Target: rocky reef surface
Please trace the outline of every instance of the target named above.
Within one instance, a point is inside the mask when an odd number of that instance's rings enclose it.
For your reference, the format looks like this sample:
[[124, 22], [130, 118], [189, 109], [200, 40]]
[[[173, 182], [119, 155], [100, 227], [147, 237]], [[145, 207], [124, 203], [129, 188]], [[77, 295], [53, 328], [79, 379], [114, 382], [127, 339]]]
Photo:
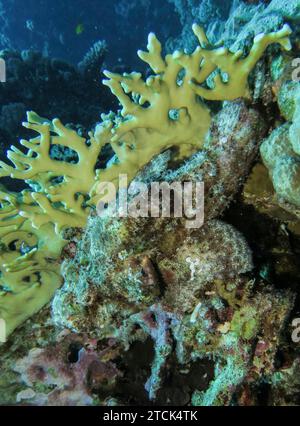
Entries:
[[[299, 83], [293, 79], [293, 60], [299, 56], [300, 2], [273, 0], [269, 2], [170, 0], [180, 15], [184, 33], [176, 40], [169, 40], [169, 46], [180, 46], [182, 40], [189, 44], [186, 28], [195, 20], [207, 25], [209, 38], [215, 43], [221, 37], [235, 51], [242, 48], [246, 53], [252, 38], [263, 31], [275, 31], [287, 22], [293, 30], [291, 52], [271, 46], [251, 74], [249, 98], [215, 103], [212, 107], [212, 120], [202, 149], [184, 160], [179, 160], [171, 149], [164, 150], [139, 171], [133, 182], [143, 182], [149, 187], [152, 182], [205, 182], [204, 225], [190, 230], [186, 218], [113, 218], [108, 215], [100, 217], [92, 210], [86, 229], [72, 228], [65, 230], [64, 237], [67, 242], [61, 257], [64, 283], [50, 304], [16, 330], [1, 348], [0, 403], [26, 405], [244, 405], [300, 405], [300, 344], [292, 340], [293, 320], [300, 316], [299, 268], [300, 242], [299, 211], [300, 206], [299, 135], [300, 109]], [[14, 108], [22, 115], [22, 95]], [[3, 107], [1, 116], [10, 112]], [[86, 72], [94, 72], [90, 65]], [[20, 63], [24, 60], [16, 54]]]
[[174, 5], [176, 10], [180, 18], [183, 28], [181, 36], [176, 40], [170, 39], [169, 43], [182, 46], [187, 47], [191, 49], [195, 46], [195, 41], [190, 37], [189, 28], [193, 22], [198, 22], [205, 27], [209, 39], [212, 43], [216, 43], [223, 39], [232, 50], [243, 49], [247, 49], [253, 37], [263, 32], [273, 31], [281, 27], [284, 22], [288, 21], [297, 22], [299, 19], [299, 4], [297, 0], [284, 1], [280, 0], [265, 1], [247, 0], [230, 0], [226, 1], [218, 0], [208, 0], [203, 2], [196, 0], [167, 0]]

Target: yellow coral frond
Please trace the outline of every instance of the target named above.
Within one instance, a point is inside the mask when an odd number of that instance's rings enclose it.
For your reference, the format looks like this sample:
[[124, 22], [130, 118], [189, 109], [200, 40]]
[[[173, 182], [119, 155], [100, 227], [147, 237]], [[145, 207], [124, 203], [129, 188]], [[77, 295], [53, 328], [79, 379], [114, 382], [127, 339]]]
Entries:
[[[287, 24], [281, 30], [267, 34], [260, 34], [255, 37], [253, 45], [247, 57], [241, 59], [242, 53], [240, 50], [234, 53], [223, 47], [196, 50], [189, 59], [190, 63], [193, 63], [193, 73], [189, 74], [191, 75], [190, 84], [196, 94], [208, 100], [233, 100], [242, 97], [248, 96], [248, 76], [266, 49], [270, 44], [279, 43], [286, 51], [291, 49], [289, 37], [292, 31]], [[214, 87], [211, 89], [201, 86], [205, 81], [215, 70], [217, 74], [213, 77]], [[185, 55], [178, 59], [183, 65], [187, 63], [187, 59]], [[195, 26], [194, 29], [195, 33], [202, 34], [199, 27]], [[220, 73], [226, 74], [226, 82], [222, 79]], [[199, 55], [203, 62], [199, 63]]]
[[51, 223], [44, 224], [38, 229], [34, 229], [31, 221], [20, 215], [21, 209], [31, 208], [35, 213], [39, 210], [38, 206], [25, 203], [33, 199], [24, 191], [23, 196], [1, 192], [0, 197], [2, 206], [0, 212], [0, 317], [6, 321], [8, 335], [20, 324], [41, 308], [44, 304], [49, 302], [54, 292], [62, 282], [60, 275], [60, 266], [58, 260], [62, 249], [66, 242], [63, 238], [56, 234]]
[[[98, 173], [97, 182], [91, 192], [92, 202], [97, 203], [101, 198], [97, 193], [98, 184], [107, 181], [117, 183], [119, 174], [127, 173], [129, 182], [142, 167], [163, 150], [172, 147], [177, 147], [181, 155], [187, 155], [202, 147], [205, 135], [210, 125], [210, 113], [199, 97], [208, 100], [231, 100], [248, 95], [248, 76], [267, 47], [272, 43], [280, 43], [285, 50], [290, 48], [289, 39], [290, 29], [287, 24], [279, 31], [258, 36], [254, 39], [254, 44], [248, 56], [242, 59], [242, 50], [232, 53], [225, 47], [211, 45], [203, 29], [194, 23], [193, 31], [200, 44], [192, 54], [176, 51], [163, 58], [161, 44], [152, 32], [148, 38], [148, 52], [138, 51], [138, 56], [151, 67], [154, 74], [145, 81], [140, 73], [125, 74], [121, 75], [104, 71], [107, 78], [104, 82], [118, 99], [122, 107], [121, 114], [123, 119], [115, 123], [112, 132], [111, 144], [118, 161]], [[213, 89], [207, 84], [208, 78], [213, 82]]]
[[[31, 219], [34, 226], [38, 228], [45, 223], [52, 223], [59, 233], [64, 227], [73, 226], [84, 226], [89, 210], [85, 207], [83, 202], [95, 180], [95, 167], [102, 145], [99, 139], [92, 138], [89, 144], [73, 130], [67, 128], [57, 119], [50, 122], [40, 118], [32, 112], [27, 115], [28, 122], [23, 123], [24, 127], [37, 132], [39, 136], [28, 141], [23, 140], [19, 141], [23, 147], [27, 149], [26, 154], [14, 147], [6, 154], [12, 162], [13, 166], [1, 163], [0, 168], [0, 176], [9, 176], [13, 178], [24, 180], [29, 183], [37, 181], [40, 187], [39, 193], [32, 192], [31, 196], [33, 205], [39, 205], [38, 211], [32, 207], [28, 206], [21, 211], [22, 216]], [[56, 145], [71, 149], [77, 154], [78, 160], [75, 164], [68, 162], [53, 159], [50, 154], [51, 148]]]
[[166, 68], [166, 64], [161, 55], [162, 49], [162, 48], [161, 44], [157, 38], [154, 33], [150, 33], [148, 37], [148, 44], [147, 46], [148, 52], [146, 52], [139, 50], [137, 55], [141, 58], [140, 59], [147, 63], [156, 74], [158, 74], [164, 72]]

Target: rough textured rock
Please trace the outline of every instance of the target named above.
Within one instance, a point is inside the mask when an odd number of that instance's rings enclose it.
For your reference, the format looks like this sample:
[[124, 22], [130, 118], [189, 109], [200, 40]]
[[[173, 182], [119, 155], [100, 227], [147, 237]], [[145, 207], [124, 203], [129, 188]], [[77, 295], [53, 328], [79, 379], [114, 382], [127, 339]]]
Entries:
[[[262, 158], [269, 171], [275, 190], [279, 197], [298, 208], [300, 207], [300, 169], [299, 129], [300, 109], [299, 82], [292, 92], [293, 100], [289, 100], [292, 106], [286, 106], [288, 112], [285, 114], [288, 118], [291, 114], [291, 111], [294, 111], [292, 124], [287, 123], [275, 129], [266, 140], [262, 144], [260, 150]], [[282, 90], [287, 90], [284, 85]]]
[[[111, 324], [111, 315], [118, 310], [118, 316], [125, 317], [138, 305], [140, 310], [144, 304], [149, 306], [155, 302], [159, 296], [159, 282], [155, 278], [152, 287], [147, 286], [141, 273], [141, 266], [144, 262], [151, 270], [151, 262], [157, 265], [171, 261], [170, 270], [177, 265], [176, 252], [184, 252], [183, 247], [187, 244], [186, 252], [195, 250], [198, 255], [202, 252], [204, 257], [200, 262], [204, 262], [202, 281], [212, 281], [214, 277], [207, 274], [218, 258], [220, 263], [216, 273], [234, 275], [251, 269], [250, 256], [246, 245], [234, 231], [218, 222], [209, 222], [224, 211], [240, 187], [248, 173], [257, 151], [256, 141], [263, 135], [264, 127], [255, 111], [247, 108], [242, 102], [226, 104], [221, 112], [216, 115], [206, 142], [207, 149], [194, 155], [181, 166], [173, 170], [168, 152], [157, 157], [137, 176], [136, 180], [178, 182], [188, 181], [205, 183], [205, 216], [206, 228], [189, 231], [185, 226], [185, 219], [143, 218], [113, 219], [91, 218], [75, 259], [62, 266], [66, 282], [53, 301], [53, 311], [57, 322], [79, 329], [87, 323], [89, 331], [93, 328], [90, 323], [96, 322], [97, 327], [105, 328], [105, 324]], [[105, 300], [110, 300], [112, 292], [118, 295], [124, 306], [120, 310], [117, 302], [111, 301], [109, 309]], [[190, 267], [182, 257], [179, 269], [179, 277], [185, 269], [190, 274]], [[85, 311], [86, 305], [99, 311], [97, 315], [88, 316]], [[221, 246], [226, 252], [231, 251], [228, 261], [223, 257]], [[187, 281], [184, 275], [178, 281], [177, 285], [181, 286]], [[210, 253], [206, 259], [204, 254], [206, 250]], [[213, 240], [220, 241], [215, 246]], [[79, 322], [81, 326], [71, 326]], [[175, 301], [178, 306], [182, 301]], [[75, 315], [78, 310], [83, 312]], [[187, 297], [186, 304], [190, 303]]]
[[242, 0], [232, 0], [228, 2], [224, 2], [217, 0], [211, 0], [204, 2], [197, 0], [168, 0], [175, 4], [175, 8], [179, 15], [183, 26], [183, 30], [181, 35], [178, 39], [169, 41], [169, 46], [181, 48], [183, 39], [186, 47], [187, 40], [190, 49], [195, 48], [195, 40], [189, 35], [187, 30], [193, 22], [201, 23], [206, 28], [208, 37], [211, 42], [215, 43], [222, 39], [226, 39], [226, 45], [235, 51], [241, 48], [245, 50], [251, 46], [253, 37], [263, 32], [268, 32], [276, 30], [288, 21], [293, 27], [300, 19], [300, 6], [298, 0], [283, 1], [281, 0], [272, 0], [269, 5], [262, 2], [246, 2]]

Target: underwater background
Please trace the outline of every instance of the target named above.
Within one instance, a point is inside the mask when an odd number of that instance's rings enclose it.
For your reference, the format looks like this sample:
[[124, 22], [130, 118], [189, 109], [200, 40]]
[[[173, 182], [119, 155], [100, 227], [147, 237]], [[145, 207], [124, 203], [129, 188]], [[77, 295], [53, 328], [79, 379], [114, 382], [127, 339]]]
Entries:
[[[4, 0], [0, 0], [0, 401], [0, 405], [101, 406], [135, 405], [210, 406], [300, 405], [300, 37], [300, 0]], [[204, 219], [201, 227], [188, 228], [187, 217], [115, 217], [99, 215], [98, 206], [109, 203], [101, 185], [110, 183], [121, 189], [119, 177], [125, 174], [129, 183], [165, 183], [204, 182]]]

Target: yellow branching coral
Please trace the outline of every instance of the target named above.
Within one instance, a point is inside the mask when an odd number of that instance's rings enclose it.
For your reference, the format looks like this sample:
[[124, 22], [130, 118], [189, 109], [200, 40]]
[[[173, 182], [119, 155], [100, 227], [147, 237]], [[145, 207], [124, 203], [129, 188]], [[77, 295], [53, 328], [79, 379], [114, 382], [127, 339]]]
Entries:
[[[58, 259], [65, 244], [61, 231], [67, 227], [84, 227], [90, 208], [86, 206], [85, 202], [95, 179], [95, 166], [101, 146], [99, 142], [93, 139], [88, 143], [75, 132], [63, 126], [59, 120], [48, 121], [39, 117], [33, 113], [28, 113], [28, 122], [24, 123], [24, 127], [38, 132], [39, 136], [28, 141], [20, 140], [21, 145], [27, 149], [26, 153], [14, 147], [7, 154], [14, 166], [1, 162], [0, 176], [9, 176], [16, 179], [21, 179], [28, 183], [32, 189], [25, 190], [18, 194], [10, 194], [4, 191], [0, 192], [0, 262], [0, 318], [5, 320], [8, 335], [16, 327], [50, 301], [55, 291], [62, 283]], [[51, 148], [55, 145], [73, 150], [78, 160], [72, 163], [53, 159], [50, 154]]]
[[[85, 199], [95, 181], [95, 165], [98, 158], [100, 147], [100, 141], [93, 138], [89, 144], [73, 130], [64, 127], [57, 118], [51, 122], [45, 121], [33, 113], [28, 113], [28, 122], [23, 123], [24, 127], [36, 131], [40, 136], [28, 141], [21, 139], [20, 144], [28, 149], [26, 154], [14, 147], [6, 154], [15, 166], [11, 166], [0, 162], [0, 176], [8, 176], [25, 181], [35, 188], [35, 191], [30, 193], [33, 203], [39, 206], [38, 210], [29, 206], [24, 210], [20, 211], [21, 215], [30, 219], [34, 227], [39, 228], [42, 224], [53, 223], [58, 234], [64, 227], [85, 227], [88, 210], [85, 204]], [[50, 148], [56, 145], [72, 149], [79, 159], [76, 163], [54, 160], [50, 155]]]
[[[23, 125], [39, 134], [33, 139], [20, 141], [23, 151], [13, 147], [7, 154], [13, 165], [0, 162], [0, 177], [7, 176], [27, 182], [31, 189], [25, 190], [20, 194], [10, 194], [5, 191], [0, 192], [0, 318], [5, 319], [8, 335], [19, 325], [48, 302], [61, 283], [59, 268], [59, 257], [66, 242], [62, 236], [62, 230], [67, 227], [84, 227], [91, 207], [103, 198], [103, 194], [98, 193], [99, 183], [110, 182], [118, 186], [119, 174], [126, 174], [129, 182], [134, 178], [138, 171], [156, 155], [169, 148], [176, 148], [180, 159], [187, 156], [201, 148], [211, 121], [210, 112], [203, 100], [229, 100], [248, 95], [248, 76], [268, 45], [279, 42], [287, 51], [290, 47], [289, 36], [292, 30], [286, 25], [278, 32], [256, 36], [250, 54], [243, 59], [241, 51], [233, 53], [223, 47], [210, 46], [204, 31], [195, 24], [192, 29], [199, 41], [199, 47], [191, 54], [177, 51], [163, 57], [161, 44], [153, 33], [149, 35], [147, 52], [138, 51], [139, 57], [149, 65], [154, 74], [144, 80], [141, 74], [134, 72], [122, 75], [105, 72], [107, 78], [104, 82], [117, 97], [122, 107], [120, 114], [105, 116], [88, 141], [66, 127], [57, 119], [51, 121], [41, 118], [34, 113], [28, 113], [28, 121]], [[116, 156], [103, 170], [95, 170], [97, 159], [105, 144], [111, 144]], [[55, 159], [51, 154], [52, 147], [69, 148], [74, 154], [76, 161], [66, 161]]]
[[[178, 61], [189, 70], [189, 83], [196, 94], [208, 100], [233, 100], [242, 97], [248, 97], [248, 76], [255, 66], [268, 46], [275, 43], [279, 43], [285, 50], [291, 50], [291, 44], [289, 36], [292, 32], [291, 28], [286, 23], [281, 30], [267, 34], [263, 33], [256, 36], [252, 47], [247, 57], [242, 58], [243, 54], [242, 50], [232, 53], [227, 48], [221, 47], [213, 48], [209, 43], [202, 29], [196, 25], [193, 26], [193, 30], [199, 41], [200, 45], [191, 56], [179, 52], [175, 55]], [[213, 72], [216, 72], [213, 78], [214, 87], [210, 89], [205, 87], [201, 86]]]
[[[138, 56], [148, 64], [154, 73], [144, 81], [141, 74], [136, 72], [120, 75], [105, 71], [107, 79], [103, 83], [109, 87], [122, 106], [121, 114], [122, 118], [116, 122], [112, 128], [111, 143], [118, 161], [99, 173], [98, 182], [112, 182], [117, 184], [119, 174], [127, 173], [129, 182], [142, 167], [163, 150], [172, 147], [178, 147], [181, 158], [201, 148], [211, 121], [209, 111], [202, 100], [231, 100], [248, 95], [248, 76], [267, 47], [273, 43], [279, 43], [288, 51], [291, 47], [289, 37], [291, 30], [287, 24], [279, 31], [268, 34], [261, 34], [256, 37], [251, 51], [245, 59], [242, 50], [234, 53], [223, 47], [215, 47], [211, 46], [202, 28], [195, 24], [193, 30], [200, 44], [192, 54], [177, 51], [163, 58], [161, 44], [153, 33], [149, 34], [147, 52], [138, 51]], [[93, 201], [97, 202], [102, 197], [96, 194], [99, 186], [95, 185], [92, 191]], [[102, 123], [96, 129], [95, 140], [102, 135]], [[213, 84], [212, 88], [207, 85], [208, 77]]]
[[[31, 221], [23, 217], [19, 213], [20, 209], [27, 209], [31, 194], [25, 192], [17, 195], [0, 191], [0, 198], [1, 207], [0, 216], [0, 318], [6, 320], [6, 330], [8, 335], [19, 325], [49, 302], [55, 291], [61, 284], [62, 280], [59, 267], [58, 258], [64, 245], [65, 241], [55, 233], [52, 224], [48, 223], [41, 226], [38, 230], [33, 228]], [[36, 212], [39, 207], [35, 206]]]

